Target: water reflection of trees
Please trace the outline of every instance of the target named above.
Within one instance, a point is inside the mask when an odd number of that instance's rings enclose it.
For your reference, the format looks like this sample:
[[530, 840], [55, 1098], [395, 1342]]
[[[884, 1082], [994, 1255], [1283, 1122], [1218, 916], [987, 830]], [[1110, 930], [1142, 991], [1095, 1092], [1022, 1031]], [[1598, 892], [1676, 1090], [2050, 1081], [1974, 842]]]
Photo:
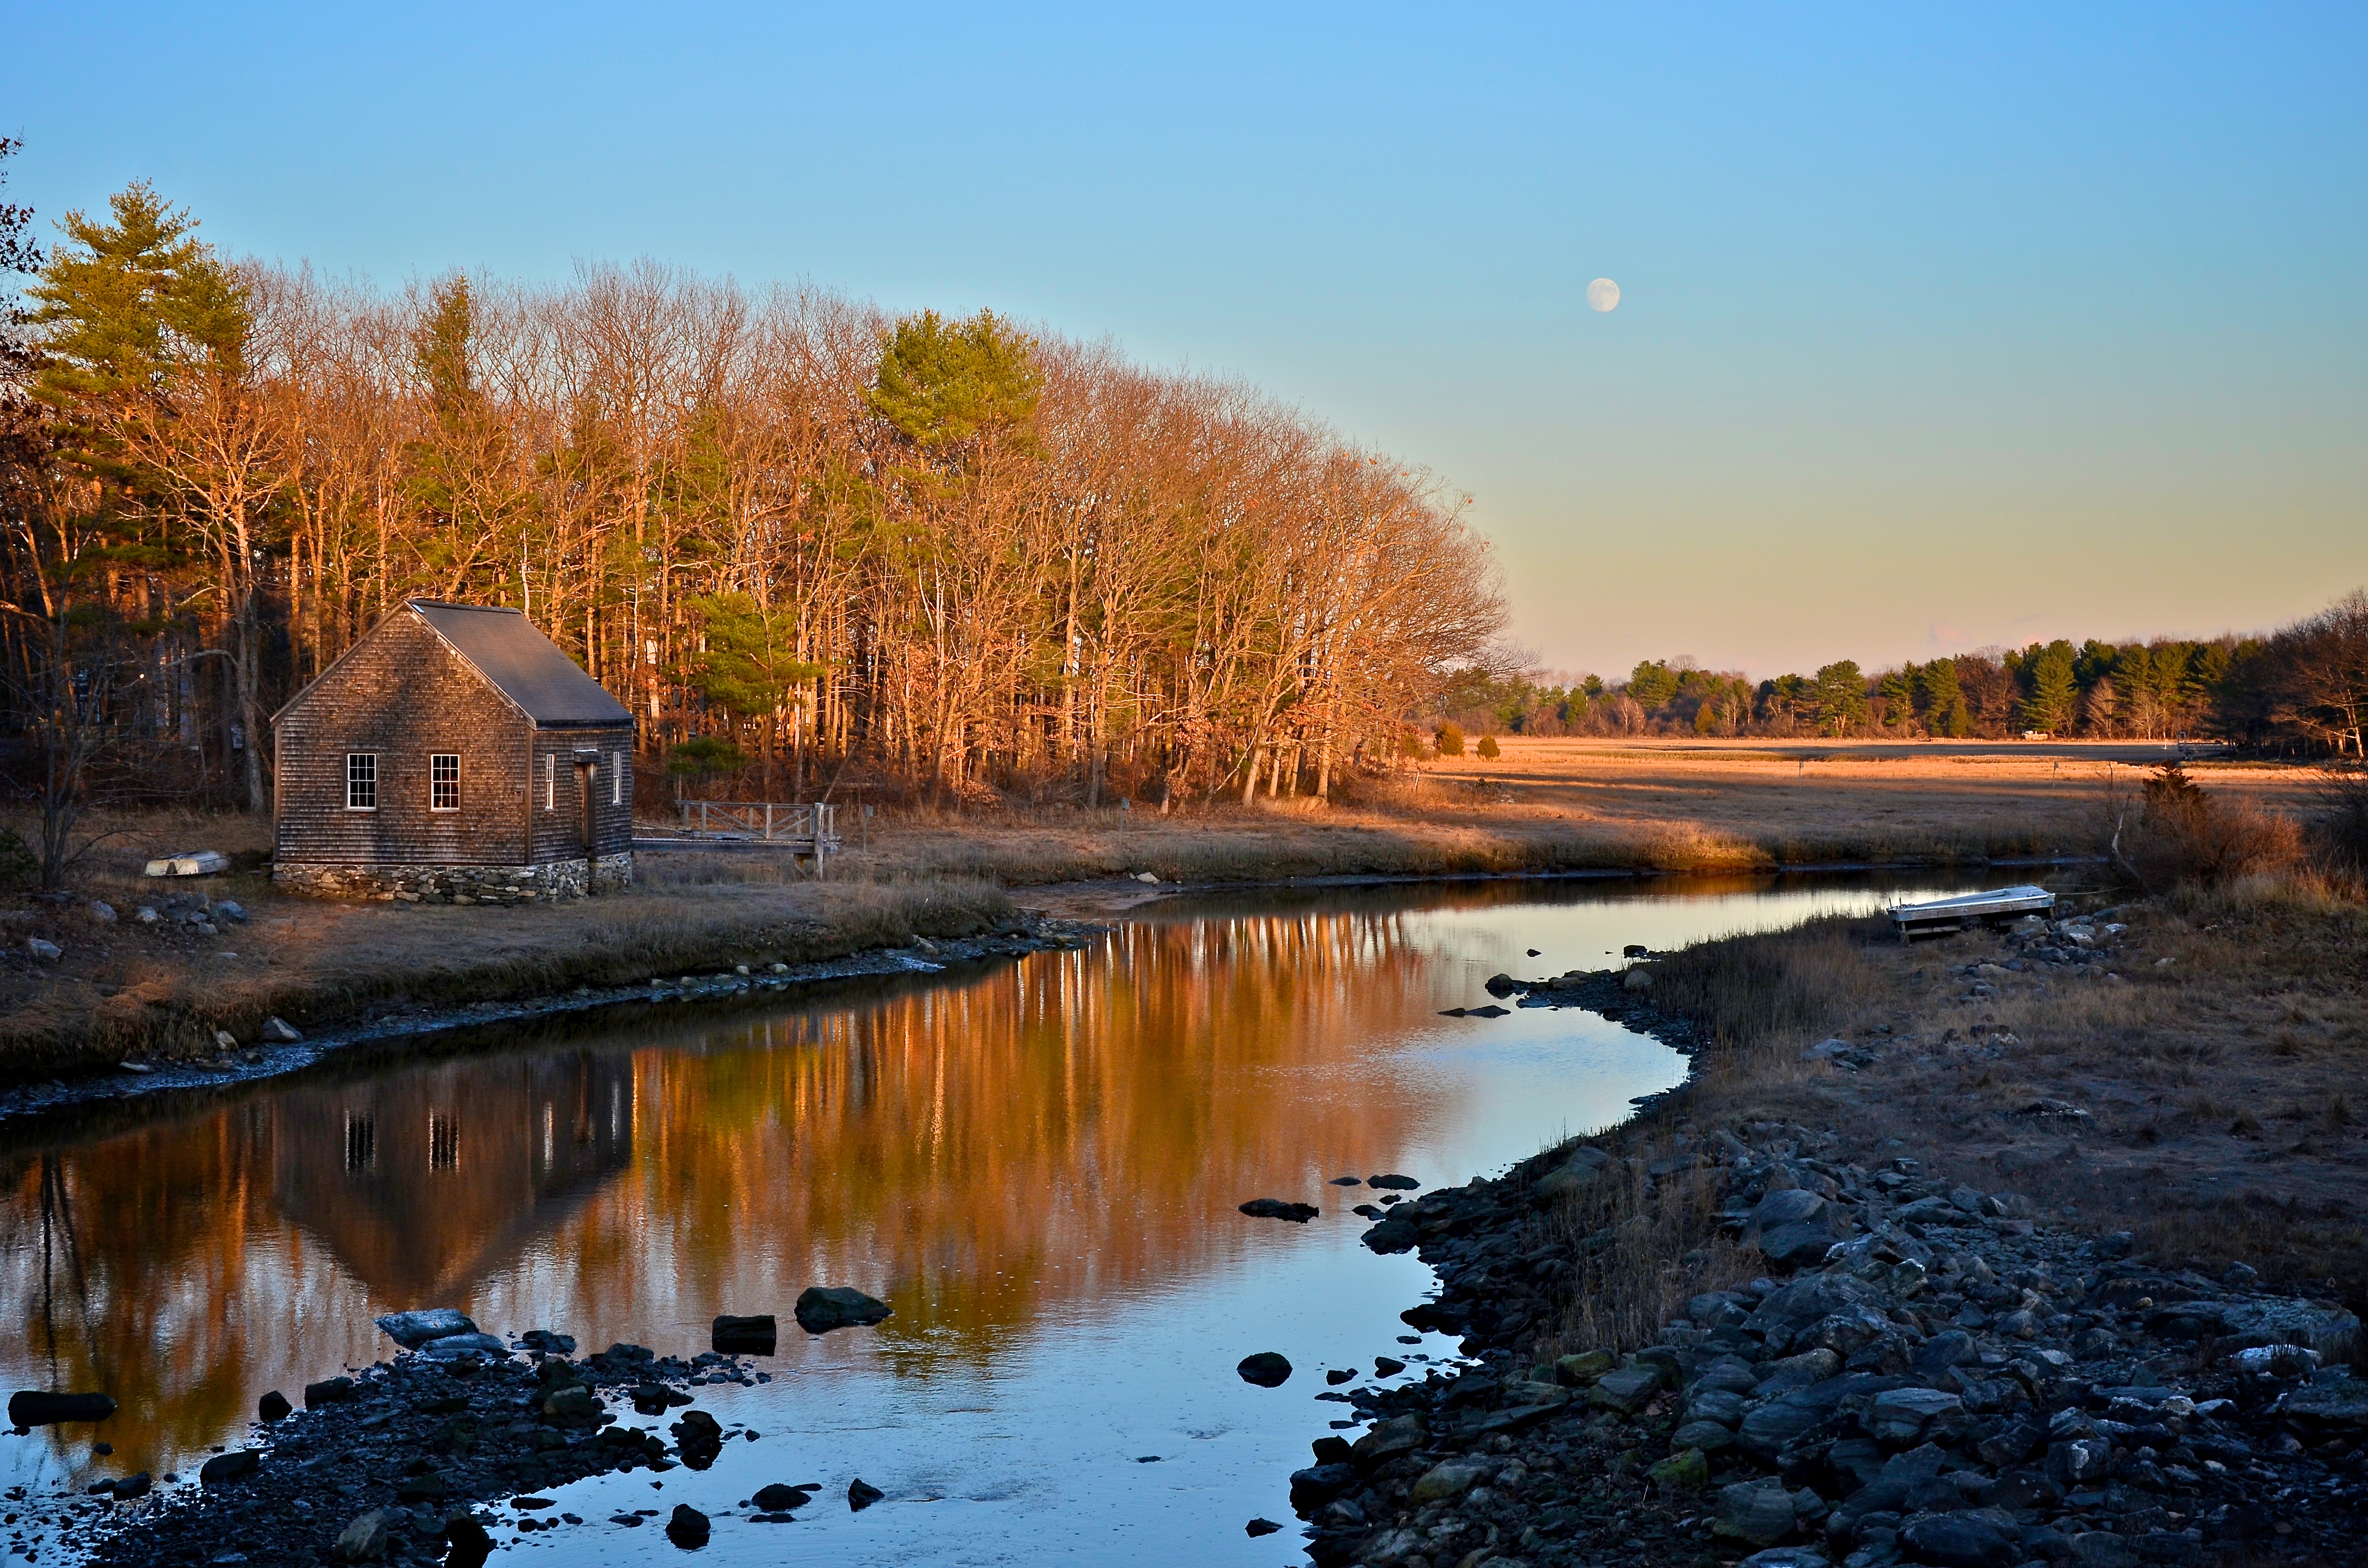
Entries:
[[[108, 1388], [124, 1405], [108, 1434], [135, 1467], [222, 1439], [267, 1387], [292, 1387], [382, 1352], [369, 1316], [395, 1307], [458, 1303], [497, 1329], [543, 1325], [685, 1350], [715, 1312], [782, 1311], [808, 1282], [859, 1283], [898, 1309], [877, 1340], [909, 1366], [984, 1358], [1042, 1316], [1186, 1278], [1265, 1237], [1233, 1205], [1256, 1194], [1313, 1195], [1324, 1176], [1386, 1165], [1434, 1114], [1380, 1066], [1351, 1093], [1338, 1070], [1432, 1006], [1417, 956], [1390, 915], [1311, 914], [1125, 927], [1092, 952], [1041, 955], [973, 981], [717, 1028], [655, 1011], [632, 1028], [553, 1049], [307, 1082], [0, 1168], [0, 1256], [28, 1382]], [[790, 1336], [784, 1357], [825, 1362], [851, 1352]]]

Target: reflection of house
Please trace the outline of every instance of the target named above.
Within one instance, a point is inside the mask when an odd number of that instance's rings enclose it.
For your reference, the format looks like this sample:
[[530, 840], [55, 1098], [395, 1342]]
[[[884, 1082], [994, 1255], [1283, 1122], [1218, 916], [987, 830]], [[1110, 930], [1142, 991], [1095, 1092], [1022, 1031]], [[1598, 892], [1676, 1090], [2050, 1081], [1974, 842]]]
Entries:
[[630, 1054], [615, 1052], [503, 1058], [421, 1068], [410, 1073], [294, 1091], [277, 1101], [272, 1189], [279, 1210], [321, 1239], [379, 1299], [430, 1304], [493, 1271], [630, 1163], [634, 1108]]

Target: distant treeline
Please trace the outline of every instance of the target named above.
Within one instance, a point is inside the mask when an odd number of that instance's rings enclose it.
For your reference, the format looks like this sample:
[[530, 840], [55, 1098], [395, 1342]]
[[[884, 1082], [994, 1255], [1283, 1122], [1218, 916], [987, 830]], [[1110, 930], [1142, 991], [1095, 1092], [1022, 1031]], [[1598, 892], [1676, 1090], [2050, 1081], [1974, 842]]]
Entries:
[[1321, 794], [1360, 758], [1388, 759], [1449, 675], [1480, 658], [1505, 619], [1487, 549], [1462, 519], [1466, 498], [1239, 385], [1131, 365], [1111, 347], [1024, 333], [996, 317], [897, 316], [817, 289], [756, 293], [654, 266], [585, 268], [564, 287], [449, 276], [391, 293], [214, 253], [187, 214], [137, 185], [36, 255], [21, 210], [0, 214], [0, 262], [23, 274], [0, 430], [0, 732], [15, 735], [20, 789], [55, 792], [68, 774], [262, 809], [270, 798], [269, 714], [407, 596], [518, 607], [632, 709], [647, 752], [707, 792], [814, 793], [841, 779], [957, 799], [1167, 800], [1264, 789]]
[[1698, 667], [1690, 660], [1640, 662], [1622, 681], [1590, 676], [1561, 685], [1473, 673], [1444, 692], [1440, 711], [1465, 730], [1543, 735], [1865, 736], [2002, 737], [2035, 733], [2069, 737], [2225, 740], [2271, 751], [2362, 756], [2362, 717], [2368, 717], [2368, 593], [2355, 591], [2319, 614], [2266, 636], [2121, 642], [2057, 641], [2016, 650], [1993, 649], [1868, 673], [1852, 660], [1759, 681]]

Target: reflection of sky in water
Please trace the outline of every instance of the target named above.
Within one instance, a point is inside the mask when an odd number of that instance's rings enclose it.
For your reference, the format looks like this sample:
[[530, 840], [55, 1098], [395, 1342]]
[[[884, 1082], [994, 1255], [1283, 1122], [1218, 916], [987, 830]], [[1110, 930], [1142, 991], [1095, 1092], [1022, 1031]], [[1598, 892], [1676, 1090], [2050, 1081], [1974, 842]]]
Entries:
[[[106, 1386], [124, 1401], [108, 1462], [45, 1434], [0, 1443], [0, 1480], [44, 1484], [184, 1465], [237, 1434], [256, 1398], [383, 1355], [372, 1313], [457, 1302], [495, 1330], [545, 1326], [689, 1355], [717, 1312], [786, 1311], [805, 1283], [856, 1282], [898, 1306], [883, 1329], [809, 1341], [790, 1328], [768, 1387], [700, 1391], [701, 1406], [766, 1435], [730, 1445], [713, 1471], [583, 1482], [558, 1494], [594, 1524], [517, 1542], [575, 1562], [643, 1560], [661, 1540], [599, 1522], [616, 1509], [690, 1502], [719, 1516], [712, 1553], [737, 1561], [1272, 1562], [1293, 1557], [1291, 1534], [1251, 1542], [1241, 1528], [1253, 1514], [1290, 1522], [1283, 1479], [1346, 1407], [1315, 1400], [1324, 1369], [1400, 1350], [1398, 1312], [1423, 1295], [1428, 1270], [1360, 1247], [1359, 1190], [1324, 1187], [1328, 1176], [1402, 1169], [1431, 1186], [1497, 1169], [1565, 1135], [1602, 1127], [1682, 1074], [1680, 1058], [1578, 1010], [1520, 1009], [1497, 1021], [1439, 1018], [1438, 1008], [1483, 1003], [1486, 977], [1600, 966], [1626, 941], [1659, 947], [1884, 902], [1872, 883], [1825, 881], [1782, 891], [1565, 883], [1353, 890], [1166, 905], [1087, 954], [1042, 955], [968, 982], [726, 1019], [678, 1007], [482, 1057], [347, 1070], [153, 1115], [144, 1126], [40, 1153], [20, 1148], [0, 1172], [0, 1282], [15, 1325], [0, 1360], [8, 1386]], [[826, 1497], [794, 1526], [740, 1523], [731, 1506], [767, 1481], [825, 1483]], [[1326, 1212], [1307, 1227], [1244, 1219], [1232, 1205], [1261, 1194], [1318, 1201]], [[1280, 1391], [1241, 1383], [1234, 1362], [1272, 1348], [1299, 1369]], [[855, 1517], [836, 1497], [860, 1473], [891, 1500]]]

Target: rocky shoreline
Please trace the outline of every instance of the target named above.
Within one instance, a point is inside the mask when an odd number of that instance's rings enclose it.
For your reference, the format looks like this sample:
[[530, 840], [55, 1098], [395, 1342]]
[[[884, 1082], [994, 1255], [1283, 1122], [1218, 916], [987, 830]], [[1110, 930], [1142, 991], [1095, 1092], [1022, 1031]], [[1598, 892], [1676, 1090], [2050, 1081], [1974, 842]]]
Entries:
[[[2264, 1290], [2242, 1265], [2211, 1279], [2134, 1257], [2125, 1233], [2097, 1242], [2035, 1223], [2023, 1199], [1938, 1182], [1904, 1157], [1873, 1168], [1849, 1161], [1836, 1133], [1793, 1125], [1694, 1126], [1680, 1091], [1640, 1125], [1535, 1157], [1503, 1176], [1402, 1204], [1367, 1235], [1378, 1251], [1417, 1250], [1440, 1278], [1438, 1297], [1402, 1314], [1410, 1325], [1463, 1334], [1471, 1369], [1351, 1397], [1372, 1427], [1355, 1442], [1324, 1438], [1292, 1489], [1319, 1568], [1519, 1568], [1746, 1562], [1759, 1567], [1936, 1568], [2358, 1562], [2368, 1517], [2368, 1382], [2350, 1366], [2363, 1351], [2359, 1319], [2333, 1302]], [[1715, 1193], [1718, 1231], [1759, 1276], [1701, 1294], [1634, 1353], [1547, 1356], [1582, 1262], [1617, 1237], [1572, 1233], [1565, 1203], [1597, 1184], [1623, 1180], [1648, 1191], [1677, 1182]], [[1589, 975], [1578, 985], [1604, 1001], [1620, 981]]]
[[[696, 1407], [700, 1388], [771, 1381], [746, 1355], [772, 1353], [773, 1319], [719, 1319], [714, 1348], [684, 1359], [621, 1343], [577, 1359], [573, 1338], [537, 1329], [507, 1343], [442, 1308], [379, 1320], [408, 1353], [305, 1388], [301, 1411], [277, 1393], [265, 1396], [250, 1445], [216, 1453], [192, 1477], [141, 1475], [93, 1484], [88, 1496], [51, 1510], [11, 1489], [6, 1517], [21, 1550], [26, 1528], [39, 1529], [91, 1564], [335, 1563], [416, 1561], [478, 1568], [494, 1549], [514, 1539], [586, 1522], [535, 1493], [602, 1473], [709, 1469], [728, 1441], [760, 1441], [763, 1433], [722, 1422]], [[814, 1290], [800, 1299], [798, 1319], [809, 1333], [870, 1324], [887, 1314], [884, 1306], [853, 1291]], [[711, 1522], [695, 1509], [677, 1505], [670, 1514], [651, 1506], [609, 1516], [617, 1526], [654, 1524], [678, 1547], [704, 1544]], [[741, 1505], [754, 1520], [788, 1523], [823, 1490], [820, 1483], [767, 1484]], [[864, 1508], [881, 1494], [857, 1478], [847, 1487], [848, 1506]], [[40, 1522], [18, 1526], [19, 1509]]]

